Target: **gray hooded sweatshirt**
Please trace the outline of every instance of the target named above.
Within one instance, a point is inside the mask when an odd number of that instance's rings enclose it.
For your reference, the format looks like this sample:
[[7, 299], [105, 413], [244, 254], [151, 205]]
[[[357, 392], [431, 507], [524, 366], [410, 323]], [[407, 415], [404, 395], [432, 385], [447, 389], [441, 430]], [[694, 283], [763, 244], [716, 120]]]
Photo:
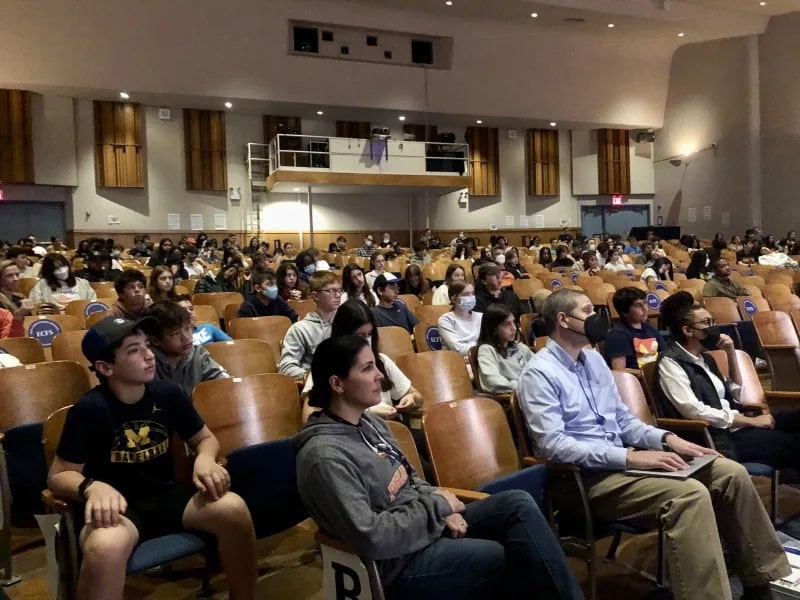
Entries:
[[338, 422], [322, 413], [315, 413], [293, 439], [297, 454], [297, 482], [302, 502], [322, 531], [337, 538], [354, 547], [360, 556], [377, 562], [384, 585], [388, 585], [402, 570], [412, 554], [430, 545], [441, 537], [445, 527], [444, 519], [453, 512], [445, 498], [433, 492], [438, 490], [421, 479], [413, 469], [409, 474], [399, 461], [374, 449], [383, 439], [399, 450], [399, 445], [380, 418], [365, 412], [358, 426]]
[[286, 375], [301, 381], [311, 366], [311, 362], [314, 352], [319, 344], [331, 336], [331, 321], [326, 322], [315, 312], [310, 312], [301, 320], [293, 324], [288, 330], [284, 338], [278, 365], [279, 373]]
[[191, 399], [194, 389], [200, 382], [216, 379], [230, 377], [224, 368], [213, 360], [206, 350], [200, 346], [193, 346], [191, 352], [181, 360], [177, 367], [173, 367], [168, 363], [165, 355], [157, 348], [151, 348], [156, 358], [156, 379], [165, 380], [171, 381], [183, 388]]

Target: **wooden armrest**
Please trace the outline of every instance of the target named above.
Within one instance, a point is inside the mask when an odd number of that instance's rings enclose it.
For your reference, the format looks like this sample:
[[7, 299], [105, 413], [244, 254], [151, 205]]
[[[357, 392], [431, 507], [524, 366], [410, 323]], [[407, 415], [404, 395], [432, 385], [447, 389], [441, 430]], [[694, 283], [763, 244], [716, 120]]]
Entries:
[[501, 404], [505, 406], [510, 405], [512, 393], [502, 393], [500, 394], [496, 394], [492, 395], [492, 398]]
[[526, 456], [522, 458], [522, 463], [524, 467], [546, 464], [546, 460], [536, 457]]
[[702, 432], [706, 430], [708, 426], [707, 422], [702, 420], [688, 419], [680, 419], [658, 418], [657, 421], [657, 427], [668, 430], [679, 430], [697, 432]]
[[771, 398], [777, 399], [794, 400], [800, 400], [800, 392], [784, 391], [764, 391], [765, 398], [768, 400]]
[[487, 493], [470, 490], [466, 490], [454, 488], [442, 488], [452, 493], [460, 500], [466, 504], [489, 497]]
[[315, 534], [315, 540], [319, 543], [349, 554], [358, 555], [354, 548], [342, 541], [318, 530]]
[[41, 495], [44, 504], [55, 512], [60, 513], [64, 513], [69, 511], [73, 503], [70, 501], [56, 496], [49, 490], [44, 490]]
[[766, 414], [770, 413], [768, 405], [764, 404], [749, 403], [739, 405], [739, 410], [744, 414], [748, 413], [761, 414]]
[[790, 344], [788, 345], [776, 345], [766, 344], [761, 346], [766, 350], [792, 350], [796, 349], [796, 346]]
[[304, 386], [305, 388], [305, 384], [304, 380], [294, 380], [297, 386], [299, 392], [302, 393]]

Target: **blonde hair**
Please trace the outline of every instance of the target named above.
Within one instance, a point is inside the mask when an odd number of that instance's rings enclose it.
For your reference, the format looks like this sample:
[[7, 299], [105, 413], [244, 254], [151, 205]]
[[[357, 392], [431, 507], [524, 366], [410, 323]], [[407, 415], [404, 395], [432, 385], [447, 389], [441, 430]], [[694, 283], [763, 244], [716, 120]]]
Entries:
[[340, 278], [334, 273], [330, 271], [317, 271], [309, 278], [309, 290], [312, 292], [319, 291], [327, 285], [333, 283], [340, 282]]
[[[0, 307], [10, 311], [13, 313], [17, 311], [17, 306], [13, 303], [12, 299], [8, 297], [0, 291]], [[12, 259], [0, 261], [0, 277], [6, 268], [13, 266], [17, 266], [16, 261]]]

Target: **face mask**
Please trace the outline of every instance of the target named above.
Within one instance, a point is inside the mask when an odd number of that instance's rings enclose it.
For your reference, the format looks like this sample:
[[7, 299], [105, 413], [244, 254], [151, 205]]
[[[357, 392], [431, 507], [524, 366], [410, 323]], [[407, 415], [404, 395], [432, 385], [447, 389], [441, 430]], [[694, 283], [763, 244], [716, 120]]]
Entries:
[[304, 273], [308, 275], [313, 275], [316, 271], [316, 265], [314, 264], [309, 264], [304, 267]]
[[373, 245], [373, 241], [371, 240], [366, 240], [365, 242], [365, 246], [370, 247]]
[[706, 337], [700, 340], [701, 345], [708, 350], [714, 350], [718, 347], [721, 337], [720, 327], [716, 325], [703, 329]]
[[273, 300], [277, 298], [278, 292], [278, 288], [276, 285], [272, 285], [262, 289], [262, 294], [269, 300]]
[[505, 256], [503, 255], [499, 255], [495, 258], [495, 262], [498, 264], [502, 264], [501, 265], [505, 263]]
[[61, 267], [54, 270], [54, 277], [60, 281], [64, 281], [68, 279], [69, 273], [69, 267]]
[[117, 258], [122, 255], [120, 251], [112, 251], [111, 255], [113, 259], [114, 258]]
[[577, 320], [583, 321], [584, 325], [584, 334], [587, 338], [590, 344], [595, 344], [603, 341], [606, 339], [608, 332], [608, 325], [604, 318], [600, 315], [596, 313], [583, 320], [570, 314], [569, 316]]
[[471, 311], [475, 308], [476, 304], [476, 298], [477, 297], [473, 296], [460, 297], [460, 307], [467, 311]]
[[596, 249], [594, 245], [589, 245], [587, 249], [589, 250], [587, 251], [595, 251], [595, 249]]

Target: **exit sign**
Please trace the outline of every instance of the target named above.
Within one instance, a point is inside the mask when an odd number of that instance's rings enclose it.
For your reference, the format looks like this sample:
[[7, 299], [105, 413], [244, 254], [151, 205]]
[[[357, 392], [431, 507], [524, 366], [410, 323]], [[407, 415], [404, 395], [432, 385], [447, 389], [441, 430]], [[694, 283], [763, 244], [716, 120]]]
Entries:
[[623, 196], [621, 195], [613, 195], [612, 198], [612, 205], [615, 206], [621, 206], [623, 203]]

